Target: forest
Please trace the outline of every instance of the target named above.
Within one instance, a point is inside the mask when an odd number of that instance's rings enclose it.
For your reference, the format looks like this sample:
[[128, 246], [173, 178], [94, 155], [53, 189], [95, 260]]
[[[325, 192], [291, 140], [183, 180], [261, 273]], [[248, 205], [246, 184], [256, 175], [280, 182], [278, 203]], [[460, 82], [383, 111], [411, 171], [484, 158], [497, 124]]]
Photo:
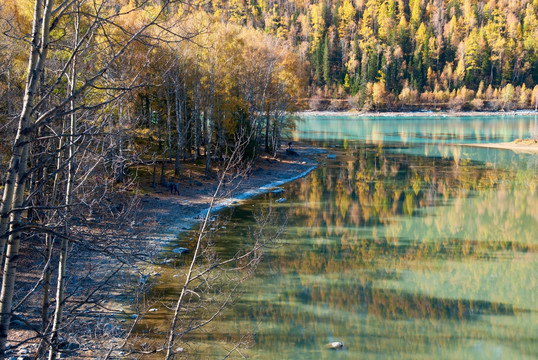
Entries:
[[389, 110], [449, 109], [454, 110], [506, 110], [535, 108], [538, 94], [538, 2], [530, 0], [408, 0], [272, 1], [216, 0], [199, 3], [195, 6], [215, 15], [222, 22], [263, 30], [267, 34], [286, 42], [306, 65], [309, 72], [309, 90], [302, 103], [303, 107], [331, 109]]
[[[538, 58], [537, 53], [538, 5], [537, 1], [415, 0], [405, 1], [401, 0], [345, 0], [279, 7], [276, 3], [270, 13], [282, 20], [276, 28], [276, 36], [285, 36], [311, 64], [311, 93], [313, 97], [352, 98], [350, 107], [360, 109], [399, 109], [504, 110], [535, 107], [538, 93]], [[338, 109], [338, 102], [333, 102], [332, 107]]]
[[236, 22], [264, 28], [265, 32], [288, 41], [302, 58], [309, 62], [310, 74], [310, 108], [324, 107], [320, 99], [339, 99], [348, 101], [332, 101], [329, 106], [332, 110], [351, 108], [363, 110], [396, 109], [505, 110], [535, 107], [538, 93], [538, 2], [529, 0], [408, 0], [339, 0], [317, 2], [299, 1], [247, 4], [237, 1], [230, 2], [225, 12], [230, 22]]
[[[108, 274], [101, 274], [104, 280], [93, 288], [75, 286], [66, 268], [78, 260], [69, 257], [77, 247], [115, 259], [121, 267], [143, 256], [132, 239], [142, 169], [147, 171], [153, 190], [183, 176], [186, 162], [201, 165], [207, 177], [217, 178], [230, 169], [223, 164], [235, 157], [237, 167], [251, 163], [263, 152], [274, 156], [294, 126], [293, 111], [308, 109], [319, 110], [493, 110], [536, 109], [538, 98], [538, 0], [363, 0], [309, 1], [223, 0], [184, 2], [168, 0], [3, 0], [0, 6], [0, 183], [3, 196], [0, 208], [0, 255], [2, 270], [2, 287], [0, 295], [0, 357], [28, 343], [28, 337], [6, 347], [14, 323], [31, 330], [31, 339], [39, 341], [36, 356], [53, 359], [65, 352], [65, 334], [77, 333], [82, 310], [96, 307], [95, 292], [105, 292]], [[165, 166], [173, 164], [172, 176], [165, 173]], [[28, 280], [30, 271], [37, 276]]]

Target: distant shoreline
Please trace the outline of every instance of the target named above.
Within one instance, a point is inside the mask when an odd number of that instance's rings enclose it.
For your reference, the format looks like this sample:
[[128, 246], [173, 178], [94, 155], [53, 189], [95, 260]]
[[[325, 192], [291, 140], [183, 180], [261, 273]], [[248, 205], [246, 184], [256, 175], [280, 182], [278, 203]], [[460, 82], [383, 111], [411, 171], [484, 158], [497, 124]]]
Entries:
[[530, 110], [506, 111], [463, 111], [459, 112], [445, 111], [411, 111], [407, 112], [403, 111], [389, 112], [385, 111], [381, 112], [361, 111], [313, 111], [301, 111], [294, 114], [298, 116], [327, 116], [350, 117], [465, 117], [488, 116], [516, 116], [520, 115], [527, 116], [533, 115], [538, 116], [538, 111]]
[[528, 153], [538, 153], [538, 143], [532, 140], [516, 140], [516, 141], [504, 143], [492, 143], [470, 144], [460, 144], [464, 146], [485, 148], [500, 149], [511, 150], [515, 152]]

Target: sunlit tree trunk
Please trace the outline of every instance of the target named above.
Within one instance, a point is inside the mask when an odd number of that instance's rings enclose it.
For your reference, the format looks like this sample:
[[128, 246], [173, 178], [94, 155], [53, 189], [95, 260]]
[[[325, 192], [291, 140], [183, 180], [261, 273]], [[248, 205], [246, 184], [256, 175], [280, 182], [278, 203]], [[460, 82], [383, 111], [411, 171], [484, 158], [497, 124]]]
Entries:
[[[67, 140], [68, 142], [68, 153], [67, 182], [65, 194], [66, 198], [65, 203], [66, 210], [65, 223], [65, 236], [61, 239], [60, 256], [58, 268], [58, 275], [55, 304], [55, 310], [53, 322], [49, 353], [49, 360], [56, 359], [57, 351], [58, 333], [62, 323], [65, 293], [66, 272], [69, 243], [68, 238], [70, 235], [70, 218], [69, 214], [73, 201], [73, 194], [74, 180], [76, 168], [75, 159], [75, 140], [77, 125], [77, 121], [75, 109], [76, 107], [74, 94], [76, 90], [77, 74], [77, 62], [78, 54], [74, 55], [70, 76], [69, 91], [71, 96], [70, 107], [71, 113]], [[80, 15], [79, 2], [75, 0], [74, 39], [74, 49], [79, 41]]]
[[25, 91], [17, 133], [13, 148], [13, 152], [8, 170], [7, 180], [5, 184], [0, 219], [0, 226], [1, 250], [3, 256], [7, 231], [9, 224], [10, 234], [8, 239], [0, 297], [0, 356], [3, 356], [8, 335], [17, 265], [21, 234], [17, 231], [22, 215], [22, 211], [12, 211], [22, 206], [24, 197], [29, 143], [27, 141], [30, 134], [31, 113], [37, 87], [39, 76], [43, 69], [44, 62], [47, 56], [49, 42], [50, 18], [53, 4], [53, 0], [36, 0], [34, 10], [32, 26], [32, 38]]
[[[50, 321], [49, 312], [51, 304], [50, 293], [50, 286], [52, 274], [52, 270], [51, 266], [53, 247], [54, 237], [50, 234], [46, 234], [44, 256], [46, 262], [45, 267], [43, 270], [43, 295], [41, 309], [41, 330], [44, 335], [47, 331]], [[61, 172], [60, 171], [62, 164], [62, 154], [61, 150], [64, 143], [63, 137], [59, 137], [57, 148], [58, 151], [56, 159], [56, 168], [55, 166], [56, 173], [54, 177], [51, 195], [50, 198], [53, 203], [57, 200], [58, 190]], [[47, 349], [47, 343], [42, 339], [38, 348], [36, 358], [40, 358], [44, 354]], [[64, 133], [66, 124], [62, 122], [61, 132]]]

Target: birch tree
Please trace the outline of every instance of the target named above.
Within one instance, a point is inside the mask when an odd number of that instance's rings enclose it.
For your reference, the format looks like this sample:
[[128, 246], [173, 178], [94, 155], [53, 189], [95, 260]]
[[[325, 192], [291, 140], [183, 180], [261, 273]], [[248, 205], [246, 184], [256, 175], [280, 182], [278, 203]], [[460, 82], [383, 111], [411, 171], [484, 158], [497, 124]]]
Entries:
[[17, 271], [17, 260], [21, 237], [19, 228], [22, 217], [22, 211], [17, 209], [23, 205], [26, 179], [26, 169], [29, 146], [29, 136], [31, 121], [31, 115], [37, 89], [38, 80], [43, 68], [49, 46], [50, 21], [53, 5], [53, 0], [35, 0], [34, 19], [32, 26], [31, 51], [29, 58], [26, 87], [17, 133], [13, 147], [13, 152], [8, 170], [8, 176], [5, 185], [0, 214], [1, 218], [0, 227], [1, 250], [3, 255], [5, 244], [7, 237], [7, 246], [0, 298], [0, 356], [4, 355], [11, 317], [11, 310], [13, 294]]

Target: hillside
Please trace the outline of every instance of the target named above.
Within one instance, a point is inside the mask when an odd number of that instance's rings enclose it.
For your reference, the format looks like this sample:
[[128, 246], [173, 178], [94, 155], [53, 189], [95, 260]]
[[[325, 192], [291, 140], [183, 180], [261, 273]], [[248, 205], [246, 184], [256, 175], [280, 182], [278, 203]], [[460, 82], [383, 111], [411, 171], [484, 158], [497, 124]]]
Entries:
[[[353, 98], [350, 106], [357, 108], [399, 108], [418, 104], [424, 107], [446, 106], [456, 110], [464, 108], [479, 110], [485, 108], [492, 110], [535, 107], [538, 79], [538, 0], [524, 0], [393, 0], [275, 1], [247, 1], [233, 0], [229, 2], [212, 2], [212, 11], [219, 13], [222, 20], [260, 28], [272, 35], [287, 40], [301, 57], [309, 62], [310, 76], [310, 95], [316, 98]], [[312, 107], [323, 106], [320, 102], [312, 101]], [[338, 107], [339, 102], [335, 101], [331, 106]]]

